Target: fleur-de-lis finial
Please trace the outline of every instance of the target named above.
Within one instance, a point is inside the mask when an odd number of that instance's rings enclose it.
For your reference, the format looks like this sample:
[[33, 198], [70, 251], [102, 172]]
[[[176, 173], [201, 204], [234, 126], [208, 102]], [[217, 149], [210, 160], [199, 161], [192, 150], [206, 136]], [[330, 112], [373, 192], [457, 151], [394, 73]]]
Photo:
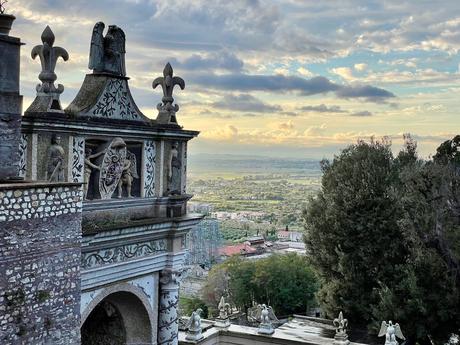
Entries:
[[32, 60], [39, 56], [42, 69], [38, 77], [42, 83], [36, 86], [37, 95], [34, 101], [24, 113], [50, 112], [63, 112], [60, 102], [59, 97], [64, 90], [64, 86], [60, 84], [56, 87], [54, 84], [57, 78], [55, 71], [56, 64], [59, 57], [66, 61], [69, 59], [69, 54], [64, 48], [58, 47], [54, 47], [55, 36], [49, 26], [46, 27], [41, 36], [42, 45], [37, 45], [32, 49], [31, 54]]
[[173, 68], [168, 61], [163, 71], [163, 77], [159, 77], [154, 80], [152, 84], [153, 89], [160, 85], [163, 89], [163, 93], [162, 102], [157, 105], [157, 109], [159, 110], [160, 114], [165, 113], [169, 114], [169, 118], [168, 123], [172, 122], [177, 123], [175, 119], [175, 113], [179, 110], [179, 106], [177, 104], [173, 105], [174, 99], [172, 96], [173, 92], [174, 86], [177, 85], [183, 90], [185, 87], [185, 83], [183, 79], [179, 77], [173, 75]]
[[69, 59], [69, 54], [64, 48], [58, 47], [53, 47], [55, 39], [55, 35], [47, 25], [41, 36], [42, 45], [38, 45], [33, 48], [31, 54], [32, 60], [39, 56], [41, 64], [42, 70], [38, 77], [42, 83], [42, 84], [37, 85], [37, 92], [50, 93], [55, 93], [59, 94], [63, 92], [64, 88], [60, 83], [57, 88], [54, 86], [54, 82], [57, 78], [57, 77], [54, 71], [56, 66], [57, 60], [61, 56], [65, 62]]
[[334, 319], [333, 322], [333, 323], [336, 328], [336, 332], [339, 333], [345, 333], [348, 325], [348, 320], [346, 319], [344, 319], [343, 314], [344, 313], [340, 312], [338, 318]]
[[5, 4], [9, 1], [5, 0], [0, 0], [0, 14], [4, 14], [6, 9], [5, 6]]
[[340, 311], [338, 318], [334, 319], [333, 321], [333, 325], [334, 325], [336, 329], [336, 333], [334, 337], [333, 345], [348, 345], [351, 343], [348, 339], [347, 330], [348, 324], [348, 320], [343, 317], [343, 313], [341, 312]]

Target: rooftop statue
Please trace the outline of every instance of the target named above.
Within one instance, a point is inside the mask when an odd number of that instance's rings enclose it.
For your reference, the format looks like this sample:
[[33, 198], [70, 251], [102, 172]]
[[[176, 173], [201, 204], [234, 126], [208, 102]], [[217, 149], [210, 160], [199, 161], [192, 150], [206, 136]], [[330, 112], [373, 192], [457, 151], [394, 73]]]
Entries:
[[186, 339], [187, 340], [197, 341], [203, 338], [201, 326], [201, 317], [202, 309], [197, 309], [197, 310], [193, 312], [186, 326], [187, 326], [188, 330], [187, 334]]
[[448, 341], [445, 345], [458, 345], [460, 343], [460, 339], [459, 335], [452, 333]]
[[279, 322], [271, 306], [268, 306], [264, 304], [260, 305], [260, 303], [252, 312], [251, 318], [256, 320], [260, 322], [259, 328], [257, 333], [270, 335], [274, 333], [274, 328], [271, 322]]
[[125, 47], [125, 35], [122, 29], [113, 24], [109, 26], [106, 36], [104, 38], [103, 33], [105, 26], [104, 22], [99, 22], [94, 25], [91, 42], [89, 61], [88, 67], [96, 73], [104, 73], [113, 74], [119, 76], [126, 76], [125, 57], [126, 50]]
[[26, 113], [31, 112], [62, 112], [62, 108], [60, 104], [59, 96], [64, 90], [64, 86], [59, 83], [57, 89], [54, 83], [57, 78], [55, 71], [56, 64], [59, 57], [66, 61], [69, 59], [69, 54], [64, 48], [58, 47], [54, 47], [55, 36], [49, 26], [46, 26], [41, 36], [42, 44], [34, 47], [31, 52], [32, 59], [36, 59], [37, 55], [40, 59], [42, 70], [38, 77], [42, 83], [36, 86], [37, 95], [34, 101], [26, 111]]
[[163, 71], [163, 77], [159, 77], [154, 80], [152, 84], [153, 89], [160, 85], [163, 89], [163, 93], [162, 102], [157, 105], [157, 109], [159, 110], [159, 114], [157, 120], [160, 123], [164, 123], [168, 124], [172, 123], [177, 124], [175, 113], [179, 111], [179, 107], [176, 103], [173, 106], [174, 98], [172, 97], [174, 86], [177, 85], [183, 90], [185, 87], [185, 83], [183, 79], [179, 77], [173, 75], [173, 71], [172, 67], [168, 61]]
[[391, 320], [387, 323], [386, 321], [382, 321], [380, 330], [378, 335], [379, 337], [384, 336], [386, 337], [385, 344], [386, 345], [398, 345], [397, 338], [402, 339], [400, 340], [405, 340], [405, 338], [402, 333], [402, 332], [398, 323], [394, 324], [393, 324]]
[[336, 328], [336, 335], [335, 333], [333, 344], [336, 345], [347, 345], [350, 343], [348, 339], [347, 330], [348, 324], [348, 320], [343, 317], [343, 313], [341, 312], [340, 312], [338, 318], [334, 319], [333, 323]]

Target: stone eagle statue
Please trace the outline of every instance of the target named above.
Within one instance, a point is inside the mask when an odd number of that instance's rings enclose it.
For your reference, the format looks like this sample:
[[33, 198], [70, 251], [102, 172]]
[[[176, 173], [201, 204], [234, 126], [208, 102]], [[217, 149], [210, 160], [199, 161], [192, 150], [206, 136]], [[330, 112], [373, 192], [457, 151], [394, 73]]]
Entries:
[[380, 330], [378, 335], [379, 337], [383, 336], [387, 337], [385, 339], [385, 345], [398, 345], [397, 338], [402, 339], [400, 340], [405, 340], [405, 338], [398, 323], [394, 324], [393, 324], [391, 320], [387, 323], [386, 321], [382, 321]]
[[126, 50], [125, 47], [125, 35], [122, 29], [113, 24], [109, 26], [106, 36], [103, 35], [105, 25], [103, 22], [99, 22], [94, 25], [91, 41], [89, 61], [88, 67], [96, 73], [104, 73], [113, 74], [119, 76], [126, 76], [125, 57]]

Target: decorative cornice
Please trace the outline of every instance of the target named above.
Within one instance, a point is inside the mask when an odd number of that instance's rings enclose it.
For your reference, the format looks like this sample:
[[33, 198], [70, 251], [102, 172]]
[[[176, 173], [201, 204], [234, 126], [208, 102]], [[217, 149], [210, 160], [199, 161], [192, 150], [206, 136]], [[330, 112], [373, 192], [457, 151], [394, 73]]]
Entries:
[[96, 251], [85, 253], [82, 254], [82, 269], [88, 269], [100, 266], [105, 265], [128, 261], [134, 258], [144, 257], [161, 253], [167, 252], [167, 243], [165, 239], [155, 240], [144, 242], [119, 246], [112, 248], [103, 249]]

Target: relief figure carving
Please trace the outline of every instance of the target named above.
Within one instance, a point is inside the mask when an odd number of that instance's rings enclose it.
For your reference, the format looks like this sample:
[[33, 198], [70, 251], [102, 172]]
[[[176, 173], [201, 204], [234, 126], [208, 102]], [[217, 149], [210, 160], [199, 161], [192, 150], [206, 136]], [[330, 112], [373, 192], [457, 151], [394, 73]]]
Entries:
[[133, 180], [139, 178], [137, 171], [137, 167], [136, 156], [132, 152], [128, 151], [125, 160], [122, 175], [118, 184], [118, 198], [122, 198], [123, 190], [123, 186], [126, 186], [127, 195], [128, 199], [132, 197], [131, 193]]
[[168, 189], [167, 191], [169, 195], [180, 195], [181, 167], [182, 166], [178, 148], [180, 143], [176, 142], [172, 144], [168, 160]]
[[48, 148], [47, 153], [46, 180], [52, 182], [60, 182], [64, 181], [64, 149], [61, 145], [61, 137], [58, 135], [53, 135], [51, 141], [51, 146]]
[[84, 191], [84, 199], [87, 199], [88, 188], [89, 186], [89, 182], [93, 169], [99, 170], [100, 172], [101, 167], [91, 162], [91, 159], [97, 158], [103, 154], [105, 154], [106, 150], [101, 150], [103, 151], [93, 154], [92, 155], [92, 150], [91, 148], [87, 148], [85, 154], [84, 178], [83, 193]]

